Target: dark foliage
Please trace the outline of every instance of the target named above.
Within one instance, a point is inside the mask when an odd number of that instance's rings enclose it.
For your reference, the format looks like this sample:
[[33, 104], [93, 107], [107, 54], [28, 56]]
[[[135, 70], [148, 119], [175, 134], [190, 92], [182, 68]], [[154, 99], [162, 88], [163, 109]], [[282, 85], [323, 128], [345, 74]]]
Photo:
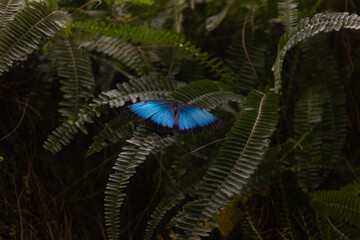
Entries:
[[[0, 239], [268, 239], [359, 239], [360, 233], [360, 82], [360, 15], [360, 4], [353, 0], [320, 1], [276, 0], [193, 1], [107, 0], [100, 2], [49, 0], [43, 2], [18, 0], [0, 0]], [[165, 134], [157, 134], [121, 113], [127, 104], [148, 100], [178, 100], [210, 111], [223, 122], [223, 128], [193, 136], [184, 135], [172, 130]]]

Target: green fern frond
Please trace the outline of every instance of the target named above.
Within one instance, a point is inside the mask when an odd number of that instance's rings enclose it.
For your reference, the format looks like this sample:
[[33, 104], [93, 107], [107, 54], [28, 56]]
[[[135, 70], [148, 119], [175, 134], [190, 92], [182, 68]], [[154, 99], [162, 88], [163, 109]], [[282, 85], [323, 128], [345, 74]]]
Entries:
[[19, 11], [25, 6], [24, 1], [20, 0], [1, 0], [0, 3], [0, 29], [2, 29], [5, 25], [8, 22], [12, 21], [17, 12]]
[[61, 78], [60, 82], [62, 85], [61, 90], [64, 94], [62, 103], [61, 101], [59, 105], [63, 107], [58, 110], [65, 117], [71, 117], [76, 116], [81, 106], [88, 102], [93, 97], [92, 92], [95, 82], [92, 72], [90, 59], [86, 51], [75, 46], [69, 39], [66, 38], [62, 41], [56, 41], [54, 51], [58, 74]]
[[250, 27], [245, 27], [244, 37], [242, 27], [240, 24], [240, 30], [236, 31], [232, 37], [231, 42], [227, 50], [227, 57], [225, 60], [234, 75], [235, 83], [237, 85], [233, 86], [243, 91], [249, 92], [260, 80], [264, 74], [265, 62], [267, 50], [266, 42], [264, 42], [264, 32], [257, 31], [253, 33]]
[[108, 238], [113, 240], [118, 239], [119, 231], [118, 227], [120, 222], [119, 217], [121, 206], [126, 195], [123, 191], [127, 186], [130, 178], [134, 175], [138, 166], [145, 161], [150, 152], [157, 151], [174, 143], [173, 137], [162, 138], [153, 133], [148, 133], [144, 127], [140, 126], [134, 133], [133, 137], [128, 141], [129, 145], [125, 146], [117, 159], [113, 168], [115, 172], [109, 176], [109, 182], [107, 185], [105, 193], [105, 220], [107, 228]]
[[[294, 128], [295, 134], [295, 138], [298, 139], [302, 138], [304, 133], [310, 132], [302, 142], [302, 147], [295, 150], [295, 164], [300, 167], [297, 173], [297, 178], [299, 186], [308, 189], [316, 189], [326, 176], [327, 170], [318, 168], [316, 164], [318, 163], [322, 156], [321, 148], [322, 144], [322, 140], [319, 131], [312, 130], [321, 122], [323, 114], [323, 100], [322, 89], [314, 87], [309, 87], [297, 102], [295, 109], [295, 116], [294, 120], [295, 124]], [[311, 166], [316, 166], [314, 167], [308, 168]], [[306, 170], [302, 167], [306, 167]]]
[[321, 84], [323, 93], [324, 109], [321, 126], [321, 135], [323, 140], [322, 149], [322, 158], [325, 160], [333, 163], [339, 160], [342, 151], [346, 136], [346, 121], [347, 115], [346, 111], [344, 83], [342, 77], [339, 76], [339, 67], [334, 56], [333, 57], [330, 51], [328, 38], [317, 36], [304, 44], [303, 49], [305, 53], [305, 66], [311, 73], [312, 82], [317, 82], [317, 84]]
[[51, 12], [44, 4], [32, 2], [29, 5], [17, 13], [12, 21], [8, 22], [5, 27], [1, 29], [0, 34], [0, 76], [4, 72], [9, 70], [10, 67], [17, 61], [22, 61], [27, 59], [27, 56], [37, 49], [47, 40], [53, 37], [59, 31], [66, 26], [66, 17], [65, 13], [58, 11]]
[[238, 102], [242, 103], [244, 101], [244, 97], [233, 93], [224, 91], [220, 88], [218, 83], [208, 80], [199, 80], [201, 81], [192, 82], [178, 89], [172, 93], [172, 96], [177, 99], [188, 104], [192, 104], [205, 109], [210, 110], [222, 104], [232, 101]]
[[169, 47], [175, 47], [186, 53], [190, 54], [196, 61], [215, 73], [215, 76], [223, 80], [230, 77], [229, 69], [225, 68], [219, 59], [211, 57], [207, 52], [203, 52], [196, 46], [179, 35], [165, 30], [160, 30], [144, 25], [132, 26], [128, 24], [117, 25], [111, 24], [107, 24], [103, 22], [100, 25], [96, 22], [88, 21], [90, 22], [82, 22], [78, 21], [71, 24], [72, 27], [91, 33], [99, 33], [106, 36], [118, 38], [135, 43], [138, 43], [154, 45], [163, 45]]
[[113, 108], [121, 107], [128, 101], [137, 102], [138, 98], [141, 101], [150, 100], [165, 99], [170, 98], [170, 94], [177, 88], [183, 85], [183, 83], [172, 80], [166, 77], [160, 76], [154, 73], [153, 75], [145, 76], [141, 78], [135, 78], [130, 80], [129, 83], [118, 84], [117, 88], [100, 94], [98, 98], [94, 99], [94, 103], [83, 106], [80, 110], [76, 118], [68, 120], [61, 125], [56, 129], [52, 133], [44, 143], [44, 147], [45, 149], [54, 153], [60, 151], [63, 145], [67, 145], [78, 131], [79, 129], [86, 133], [85, 123], [92, 123], [92, 117], [100, 117], [101, 113], [105, 111], [107, 107]]
[[89, 51], [95, 50], [100, 53], [104, 54], [118, 61], [122, 64], [128, 68], [136, 71], [138, 75], [144, 74], [146, 66], [143, 58], [140, 53], [136, 50], [136, 46], [133, 45], [127, 42], [117, 38], [113, 38], [104, 36], [102, 36], [95, 42], [89, 42], [84, 44], [85, 47], [89, 49]]
[[279, 18], [281, 21], [284, 27], [285, 31], [289, 31], [291, 28], [296, 26], [297, 22], [297, 16], [298, 12], [297, 7], [298, 4], [296, 0], [283, 0], [279, 2], [278, 1], [278, 6]]
[[357, 179], [353, 181], [353, 182], [346, 185], [341, 188], [340, 191], [343, 191], [351, 193], [355, 196], [360, 196], [360, 178], [357, 178]]
[[107, 123], [106, 123], [104, 127], [94, 138], [93, 144], [90, 146], [85, 156], [89, 156], [96, 152], [100, 151], [107, 146], [107, 142], [105, 141], [110, 141], [114, 143], [121, 141], [124, 137], [130, 136], [133, 131], [132, 121], [128, 118], [123, 116], [119, 116], [111, 120]]
[[353, 14], [349, 15], [346, 11], [341, 13], [321, 13], [317, 14], [313, 17], [311, 19], [307, 18], [300, 20], [297, 26], [291, 29], [282, 36], [279, 42], [278, 47], [278, 52], [276, 60], [272, 68], [274, 72], [275, 84], [275, 92], [280, 92], [282, 83], [281, 78], [282, 67], [283, 61], [288, 50], [302, 41], [315, 35], [321, 32], [339, 31], [341, 28], [350, 29], [360, 29], [360, 16]]
[[229, 138], [220, 149], [217, 157], [204, 177], [202, 182], [197, 189], [197, 193], [200, 198], [184, 206], [184, 211], [181, 217], [177, 219], [176, 226], [184, 230], [186, 235], [176, 234], [172, 237], [179, 239], [199, 239], [199, 236], [207, 236], [210, 229], [199, 224], [203, 221], [209, 222], [212, 225], [217, 226], [217, 224], [210, 219], [217, 213], [237, 194], [239, 194], [243, 187], [254, 172], [261, 161], [269, 144], [269, 139], [275, 129], [278, 118], [278, 95], [272, 93], [266, 94], [254, 90], [248, 96], [244, 105], [244, 110], [238, 115], [228, 136]]
[[170, 188], [166, 195], [157, 206], [151, 215], [151, 220], [147, 224], [145, 232], [144, 240], [149, 240], [157, 226], [163, 218], [167, 212], [178, 204], [181, 200], [185, 199], [185, 194], [192, 192], [194, 188], [198, 183], [201, 179], [205, 172], [205, 167], [200, 169], [192, 172], [184, 177], [180, 182]]
[[317, 191], [310, 194], [311, 198], [310, 205], [313, 210], [321, 215], [326, 218], [332, 218], [347, 222], [352, 225], [360, 227], [360, 197], [351, 192], [339, 190], [329, 190], [327, 191]]

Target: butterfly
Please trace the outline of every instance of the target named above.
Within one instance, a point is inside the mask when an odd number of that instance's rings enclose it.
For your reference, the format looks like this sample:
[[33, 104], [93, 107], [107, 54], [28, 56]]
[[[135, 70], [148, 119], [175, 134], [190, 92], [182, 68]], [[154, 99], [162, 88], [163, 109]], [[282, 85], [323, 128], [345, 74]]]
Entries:
[[179, 101], [159, 101], [146, 101], [128, 105], [124, 108], [123, 113], [131, 117], [135, 120], [142, 120], [148, 128], [160, 133], [171, 133], [176, 130], [182, 133], [193, 134], [198, 134], [208, 130], [215, 129], [222, 127], [222, 122], [212, 114], [201, 108], [188, 104], [183, 103]]

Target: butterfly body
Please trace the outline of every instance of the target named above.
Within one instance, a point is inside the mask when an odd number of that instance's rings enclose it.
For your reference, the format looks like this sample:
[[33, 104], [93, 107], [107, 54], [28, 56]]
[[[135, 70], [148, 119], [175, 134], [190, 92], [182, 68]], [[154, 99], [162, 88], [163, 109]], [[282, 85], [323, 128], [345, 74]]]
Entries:
[[222, 122], [213, 115], [205, 110], [195, 106], [176, 101], [146, 101], [129, 105], [124, 108], [124, 113], [137, 120], [143, 120], [148, 127], [158, 132], [165, 133], [170, 133], [174, 130], [184, 133], [197, 134], [207, 130], [219, 128], [222, 126]]

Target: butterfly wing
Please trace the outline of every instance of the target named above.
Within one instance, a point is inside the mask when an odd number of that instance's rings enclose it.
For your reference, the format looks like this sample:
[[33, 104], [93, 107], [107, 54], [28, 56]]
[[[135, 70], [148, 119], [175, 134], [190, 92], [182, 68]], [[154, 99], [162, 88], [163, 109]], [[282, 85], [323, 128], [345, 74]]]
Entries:
[[174, 115], [173, 106], [171, 102], [159, 101], [148, 101], [144, 102], [141, 102], [130, 105], [126, 107], [124, 113], [136, 120], [144, 120], [146, 126], [156, 131], [165, 133], [172, 132], [174, 125]]
[[178, 113], [176, 117], [176, 122], [178, 126], [179, 131], [184, 132], [194, 133], [195, 134], [212, 129], [216, 129], [222, 127], [221, 121], [212, 114], [201, 108], [191, 105], [182, 103], [178, 103]]

